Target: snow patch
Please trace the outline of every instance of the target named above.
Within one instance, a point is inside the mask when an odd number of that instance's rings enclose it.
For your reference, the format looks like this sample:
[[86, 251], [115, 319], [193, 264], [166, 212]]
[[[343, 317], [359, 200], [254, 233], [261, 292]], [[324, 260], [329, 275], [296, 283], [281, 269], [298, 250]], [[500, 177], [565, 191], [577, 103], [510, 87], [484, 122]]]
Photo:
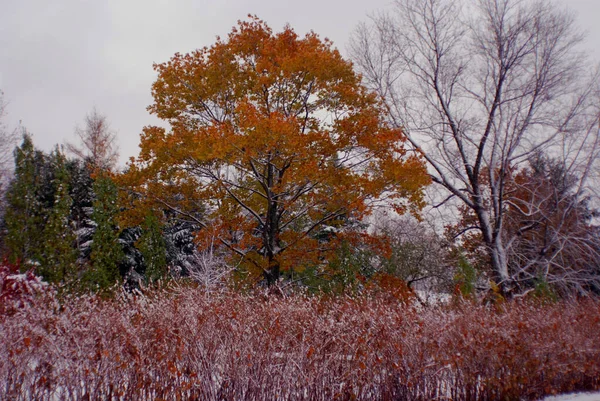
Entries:
[[596, 392], [592, 393], [574, 393], [562, 395], [552, 396], [544, 398], [543, 401], [600, 401], [600, 392]]

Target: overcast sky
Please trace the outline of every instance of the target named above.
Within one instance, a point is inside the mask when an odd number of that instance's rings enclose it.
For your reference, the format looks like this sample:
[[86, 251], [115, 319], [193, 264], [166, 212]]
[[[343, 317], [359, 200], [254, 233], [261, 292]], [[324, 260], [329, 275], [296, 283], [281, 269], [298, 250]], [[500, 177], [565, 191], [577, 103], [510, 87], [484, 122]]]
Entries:
[[[323, 37], [329, 37], [344, 54], [351, 33], [357, 24], [374, 11], [384, 9], [391, 4], [391, 0], [307, 0], [295, 1], [267, 0], [0, 0], [0, 88], [6, 96], [9, 126], [16, 127], [19, 121], [32, 133], [37, 147], [48, 151], [56, 144], [75, 140], [74, 129], [93, 107], [108, 117], [112, 127], [118, 134], [122, 165], [128, 157], [137, 155], [140, 131], [144, 125], [156, 124], [157, 120], [145, 111], [151, 102], [150, 87], [156, 76], [152, 68], [153, 62], [165, 62], [176, 52], [184, 53], [213, 43], [217, 35], [225, 36], [238, 19], [244, 19], [248, 13], [256, 14], [278, 32], [287, 22], [301, 35], [312, 29]], [[600, 57], [600, 0], [560, 0], [559, 4], [565, 5], [577, 13], [579, 26], [588, 32], [586, 47], [597, 61]]]

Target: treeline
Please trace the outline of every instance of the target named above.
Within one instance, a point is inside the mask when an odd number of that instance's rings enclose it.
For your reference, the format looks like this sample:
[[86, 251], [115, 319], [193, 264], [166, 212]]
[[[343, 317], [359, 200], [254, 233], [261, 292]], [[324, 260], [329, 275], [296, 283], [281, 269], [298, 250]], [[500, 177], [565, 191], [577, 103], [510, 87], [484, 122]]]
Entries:
[[[200, 226], [182, 219], [167, 209], [160, 210], [160, 219], [154, 214], [146, 214], [139, 225], [126, 227], [124, 218], [130, 213], [140, 213], [139, 209], [128, 209], [122, 200], [129, 196], [119, 197], [118, 174], [113, 171], [115, 165], [106, 161], [107, 153], [90, 154], [82, 150], [81, 156], [69, 157], [62, 146], [47, 153], [35, 148], [31, 136], [24, 132], [21, 144], [14, 149], [15, 170], [5, 192], [3, 251], [7, 261], [21, 271], [31, 270], [48, 282], [67, 290], [106, 290], [120, 283], [132, 287], [148, 285], [161, 279], [187, 277], [209, 288], [221, 287], [240, 274], [230, 263], [220, 246], [214, 242], [207, 248], [201, 248], [196, 241]], [[295, 282], [315, 290], [342, 292], [363, 286], [368, 278], [378, 274], [399, 277], [410, 285], [424, 279], [451, 278], [439, 265], [444, 263], [441, 239], [414, 221], [407, 219], [400, 223], [380, 226], [376, 236], [363, 238], [370, 241], [342, 242], [330, 260], [326, 260], [327, 270], [310, 269], [286, 272], [286, 282]], [[94, 112], [87, 119], [85, 139], [97, 134], [96, 142], [109, 140], [110, 131], [93, 132], [99, 120], [107, 127], [106, 118]], [[325, 230], [316, 235], [334, 236]], [[256, 284], [238, 279], [240, 285]], [[126, 187], [121, 194], [130, 195]]]
[[[122, 225], [124, 215], [130, 212], [118, 197], [117, 175], [108, 168], [100, 170], [90, 158], [67, 157], [60, 147], [48, 153], [35, 149], [30, 136], [26, 134], [15, 152], [14, 176], [6, 190], [3, 247], [8, 262], [24, 270], [32, 269], [46, 281], [72, 290], [107, 289], [119, 283], [132, 287], [150, 284], [160, 279], [187, 277], [209, 288], [245, 281], [213, 238], [209, 247], [199, 247], [197, 240], [201, 226], [180, 218], [168, 209], [162, 209], [160, 218], [153, 214], [146, 215], [138, 226]], [[485, 275], [488, 263], [481, 239], [477, 233], [462, 234], [461, 241], [453, 241], [459, 232], [472, 224], [474, 217], [463, 209], [458, 223], [447, 226], [443, 235], [437, 235], [423, 223], [409, 217], [393, 217], [379, 213], [370, 233], [352, 241], [334, 242], [337, 247], [332, 257], [318, 266], [287, 271], [282, 286], [298, 285], [319, 291], [353, 291], [372, 284], [399, 288], [406, 284], [410, 287], [471, 296], [486, 288]], [[535, 257], [548, 243], [548, 236], [574, 237], [558, 251], [553, 250], [559, 259], [555, 266], [564, 268], [565, 280], [548, 283], [541, 274], [522, 285], [524, 290], [551, 297], [576, 293], [598, 293], [600, 272], [597, 260], [581, 251], [585, 246], [598, 253], [598, 228], [592, 223], [598, 212], [590, 206], [588, 197], [578, 201], [571, 195], [573, 179], [569, 179], [556, 161], [539, 155], [516, 176], [524, 197], [534, 192], [526, 189], [531, 186], [544, 195], [544, 223], [522, 235], [510, 260], [515, 269]], [[507, 221], [511, 230], [519, 230], [520, 216], [513, 211]], [[315, 235], [332, 236], [325, 230]], [[96, 113], [93, 118], [106, 119]]]
[[[3, 242], [3, 251], [8, 262], [24, 271], [32, 269], [46, 281], [68, 290], [105, 290], [125, 281], [137, 285], [167, 277], [167, 263], [174, 267], [181, 263], [181, 254], [191, 250], [194, 235], [187, 226], [174, 222], [164, 230], [155, 218], [149, 215], [141, 226], [125, 227], [119, 225], [118, 218], [120, 211], [118, 189], [111, 169], [115, 166], [107, 160], [112, 147], [94, 155], [85, 151], [82, 158], [67, 156], [61, 147], [47, 154], [35, 148], [30, 134], [24, 133], [21, 144], [14, 150], [15, 163], [13, 177], [6, 189]], [[93, 139], [93, 145], [109, 140], [111, 133], [103, 128], [98, 132], [93, 131], [106, 122], [104, 117], [94, 112], [88, 117], [85, 139]]]

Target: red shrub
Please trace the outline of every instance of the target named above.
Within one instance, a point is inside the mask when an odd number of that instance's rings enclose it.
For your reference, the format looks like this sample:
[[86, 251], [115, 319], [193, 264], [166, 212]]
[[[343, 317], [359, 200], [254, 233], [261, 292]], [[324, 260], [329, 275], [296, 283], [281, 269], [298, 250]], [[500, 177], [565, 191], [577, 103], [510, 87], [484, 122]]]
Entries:
[[37, 304], [6, 319], [0, 328], [0, 399], [129, 400], [183, 399], [198, 400], [333, 400], [420, 400], [443, 399], [468, 400], [535, 399], [547, 394], [573, 390], [600, 388], [600, 303], [591, 300], [545, 305], [530, 303], [507, 303], [501, 309], [463, 304], [447, 307], [420, 309], [384, 296], [323, 298], [299, 296], [281, 297], [232, 294], [207, 295], [198, 289], [184, 288], [151, 292], [144, 296], [124, 296], [118, 300], [104, 300], [94, 297], [83, 297], [66, 300], [61, 310]]
[[3, 315], [10, 315], [15, 313], [26, 306], [30, 305], [37, 295], [50, 290], [49, 285], [41, 280], [42, 279], [34, 274], [31, 270], [25, 273], [19, 273], [19, 267], [5, 263], [0, 266], [0, 317]]

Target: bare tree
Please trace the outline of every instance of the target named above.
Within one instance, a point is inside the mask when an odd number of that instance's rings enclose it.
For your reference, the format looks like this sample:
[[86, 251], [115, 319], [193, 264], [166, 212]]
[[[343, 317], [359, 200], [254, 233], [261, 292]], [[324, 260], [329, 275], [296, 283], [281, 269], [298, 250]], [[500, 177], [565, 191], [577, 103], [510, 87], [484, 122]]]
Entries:
[[[593, 74], [588, 61], [577, 49], [583, 37], [576, 29], [573, 16], [547, 0], [473, 0], [468, 2], [449, 0], [396, 0], [393, 12], [377, 15], [357, 29], [350, 50], [367, 83], [381, 95], [393, 124], [404, 129], [409, 141], [427, 160], [432, 181], [447, 190], [447, 200], [456, 199], [476, 216], [474, 225], [465, 229], [479, 229], [490, 260], [494, 280], [507, 295], [513, 290], [515, 275], [509, 268], [508, 257], [514, 238], [508, 237], [504, 226], [507, 210], [514, 206], [508, 184], [512, 178], [511, 172], [520, 169], [532, 155], [541, 152], [561, 156], [567, 169], [577, 173], [580, 180], [576, 196], [583, 196], [594, 169], [598, 147], [598, 73]], [[533, 213], [522, 208], [524, 214]]]
[[379, 258], [379, 269], [385, 272], [401, 278], [405, 281], [409, 288], [421, 290], [424, 295], [430, 292], [440, 293], [449, 291], [451, 285], [453, 272], [447, 266], [450, 250], [446, 241], [423, 223], [416, 220], [411, 216], [388, 216], [381, 214], [374, 225], [375, 232], [387, 239], [389, 247], [389, 253]]
[[12, 166], [13, 162], [12, 153], [18, 137], [16, 130], [11, 131], [3, 120], [6, 115], [6, 108], [7, 104], [4, 100], [4, 94], [0, 89], [0, 193], [3, 193], [10, 178], [12, 171]]
[[110, 129], [110, 126], [105, 116], [97, 112], [95, 108], [86, 116], [84, 128], [76, 127], [75, 133], [81, 143], [79, 146], [69, 143], [66, 144], [67, 149], [77, 157], [87, 162], [93, 170], [110, 170], [114, 168], [118, 160], [118, 151], [117, 146], [116, 133]]
[[18, 139], [18, 130], [10, 130], [4, 120], [6, 113], [6, 108], [7, 104], [4, 100], [4, 94], [0, 89], [0, 223], [3, 224], [4, 215], [6, 206], [5, 196], [8, 186], [13, 174], [13, 151]]
[[216, 243], [218, 241], [214, 236], [210, 238], [209, 245], [202, 250], [195, 250], [193, 254], [186, 260], [186, 266], [189, 276], [203, 287], [207, 291], [212, 291], [216, 289], [222, 289], [226, 282], [227, 278], [231, 275], [235, 268], [228, 264], [224, 253], [220, 250]]

